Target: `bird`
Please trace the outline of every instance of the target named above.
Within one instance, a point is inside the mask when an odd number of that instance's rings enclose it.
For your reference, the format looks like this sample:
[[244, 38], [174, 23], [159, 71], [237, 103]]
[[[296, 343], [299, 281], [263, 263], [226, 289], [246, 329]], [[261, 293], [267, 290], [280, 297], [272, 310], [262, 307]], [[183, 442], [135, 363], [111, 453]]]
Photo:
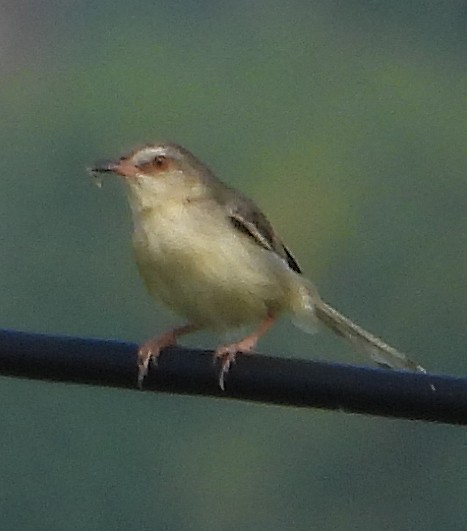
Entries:
[[217, 346], [213, 357], [220, 362], [219, 385], [224, 391], [226, 374], [237, 356], [253, 351], [261, 337], [284, 315], [289, 315], [294, 323], [307, 332], [313, 332], [324, 326], [348, 341], [382, 367], [425, 372], [425, 369], [402, 352], [360, 327], [321, 298], [315, 285], [305, 277], [295, 258], [282, 241], [268, 219], [252, 199], [220, 180], [210, 168], [184, 147], [173, 142], [157, 142], [143, 145], [116, 159], [97, 162], [88, 169], [96, 179], [110, 173], [121, 177], [125, 185], [133, 223], [132, 241], [137, 268], [150, 294], [184, 319], [184, 323], [139, 346], [137, 359], [138, 371], [137, 384], [141, 389], [151, 362], [155, 362], [164, 348], [175, 345], [181, 336], [205, 329], [224, 335], [229, 331], [250, 326], [253, 330], [239, 340]]

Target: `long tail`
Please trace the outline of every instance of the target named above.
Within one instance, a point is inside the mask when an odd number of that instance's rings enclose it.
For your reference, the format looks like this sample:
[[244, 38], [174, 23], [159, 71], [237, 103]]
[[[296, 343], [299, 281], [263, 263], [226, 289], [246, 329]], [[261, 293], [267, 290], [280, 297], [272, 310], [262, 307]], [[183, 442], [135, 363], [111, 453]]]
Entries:
[[314, 300], [315, 304], [314, 309], [316, 317], [320, 321], [334, 332], [352, 343], [358, 350], [362, 351], [368, 355], [380, 366], [391, 368], [400, 368], [422, 372], [426, 372], [424, 368], [409, 358], [403, 353], [390, 346], [377, 337], [363, 329], [322, 300]]

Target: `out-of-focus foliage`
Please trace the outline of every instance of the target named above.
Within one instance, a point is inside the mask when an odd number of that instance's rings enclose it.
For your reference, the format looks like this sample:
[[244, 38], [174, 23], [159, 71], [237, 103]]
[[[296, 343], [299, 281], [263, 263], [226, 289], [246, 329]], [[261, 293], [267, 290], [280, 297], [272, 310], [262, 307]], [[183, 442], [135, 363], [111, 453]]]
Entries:
[[[2, 178], [0, 182], [0, 317], [0, 326], [51, 333], [90, 335], [141, 340], [177, 321], [151, 302], [138, 279], [129, 246], [129, 214], [120, 185], [109, 178], [101, 192], [94, 187], [84, 168], [95, 159], [114, 155], [141, 142], [167, 138], [185, 144], [228, 181], [258, 200], [326, 299], [436, 372], [466, 373], [467, 229], [466, 2], [275, 1], [201, 2], [6, 0], [0, 9], [0, 140], [2, 147]], [[193, 399], [5, 380], [1, 385], [0, 529], [178, 529], [416, 530], [465, 529], [467, 479], [465, 433], [450, 427]], [[281, 355], [357, 361], [351, 351], [326, 334], [310, 338], [284, 322], [262, 342], [262, 350]], [[191, 344], [214, 345], [214, 338], [207, 334], [192, 339]]]

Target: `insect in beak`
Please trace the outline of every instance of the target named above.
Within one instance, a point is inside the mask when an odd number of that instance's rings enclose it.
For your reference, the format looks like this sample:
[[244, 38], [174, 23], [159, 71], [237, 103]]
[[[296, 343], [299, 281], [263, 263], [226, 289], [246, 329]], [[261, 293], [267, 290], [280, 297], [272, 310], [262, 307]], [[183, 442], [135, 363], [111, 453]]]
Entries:
[[126, 159], [121, 159], [117, 161], [105, 160], [98, 161], [88, 170], [96, 180], [96, 184], [100, 187], [102, 186], [102, 175], [108, 173], [114, 173], [123, 177], [134, 177], [138, 172], [138, 168]]

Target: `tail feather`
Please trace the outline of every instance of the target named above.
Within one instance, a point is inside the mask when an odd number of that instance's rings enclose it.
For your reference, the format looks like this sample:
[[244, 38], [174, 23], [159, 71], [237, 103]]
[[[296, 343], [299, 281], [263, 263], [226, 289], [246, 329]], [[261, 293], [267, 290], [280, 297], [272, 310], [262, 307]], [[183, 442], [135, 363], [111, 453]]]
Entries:
[[362, 351], [368, 355], [379, 365], [384, 367], [400, 369], [401, 368], [421, 372], [426, 372], [424, 368], [409, 358], [403, 353], [387, 344], [379, 338], [373, 335], [354, 323], [331, 306], [321, 300], [315, 301], [314, 311], [317, 318], [320, 321], [334, 332], [352, 343], [358, 350]]

